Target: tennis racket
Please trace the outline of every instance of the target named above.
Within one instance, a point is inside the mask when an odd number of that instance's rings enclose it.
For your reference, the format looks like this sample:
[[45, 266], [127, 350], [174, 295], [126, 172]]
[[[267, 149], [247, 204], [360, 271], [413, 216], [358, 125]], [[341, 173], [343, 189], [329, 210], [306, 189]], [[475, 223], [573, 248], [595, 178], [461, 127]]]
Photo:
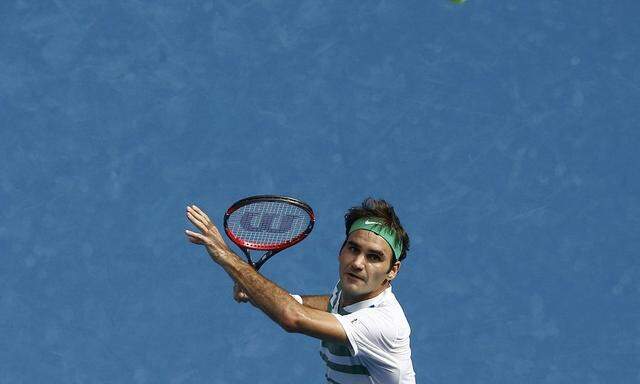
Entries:
[[[271, 195], [260, 195], [246, 198], [235, 202], [226, 212], [224, 218], [224, 228], [227, 235], [243, 252], [249, 264], [257, 270], [268, 260], [277, 253], [296, 244], [306, 238], [313, 228], [315, 221], [314, 213], [309, 205], [299, 200], [290, 197]], [[255, 262], [251, 259], [250, 250], [260, 250], [265, 252], [259, 260]]]

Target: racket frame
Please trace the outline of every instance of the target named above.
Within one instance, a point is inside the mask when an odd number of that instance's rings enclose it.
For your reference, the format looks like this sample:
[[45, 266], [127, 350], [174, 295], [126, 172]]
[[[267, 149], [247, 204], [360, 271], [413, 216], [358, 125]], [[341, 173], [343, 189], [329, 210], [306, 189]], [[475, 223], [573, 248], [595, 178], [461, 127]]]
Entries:
[[[308, 236], [315, 224], [315, 216], [311, 207], [302, 201], [288, 196], [272, 195], [255, 195], [239, 200], [230, 206], [225, 213], [223, 223], [226, 234], [242, 251], [247, 259], [248, 263], [257, 270], [268, 260], [277, 253], [298, 243]], [[269, 202], [267, 201], [277, 202], [281, 202], [296, 206], [304, 210], [309, 216], [309, 223], [306, 229], [291, 240], [273, 245], [265, 244], [256, 244], [248, 243], [237, 237], [228, 227], [228, 219], [235, 211], [247, 205], [258, 202]], [[250, 254], [250, 250], [261, 250], [266, 251], [258, 261], [253, 262]]]

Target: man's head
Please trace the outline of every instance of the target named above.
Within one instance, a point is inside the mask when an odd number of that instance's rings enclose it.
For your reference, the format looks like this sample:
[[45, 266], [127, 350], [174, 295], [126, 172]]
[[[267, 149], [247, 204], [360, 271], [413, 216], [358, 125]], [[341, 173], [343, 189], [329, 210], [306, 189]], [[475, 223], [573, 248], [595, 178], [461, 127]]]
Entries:
[[386, 288], [389, 282], [395, 278], [399, 270], [401, 262], [406, 256], [409, 246], [409, 238], [394, 211], [393, 207], [383, 200], [366, 198], [361, 205], [349, 209], [345, 215], [346, 238], [340, 251], [339, 257], [340, 267], [340, 276], [345, 297], [350, 302], [362, 301], [374, 297]]

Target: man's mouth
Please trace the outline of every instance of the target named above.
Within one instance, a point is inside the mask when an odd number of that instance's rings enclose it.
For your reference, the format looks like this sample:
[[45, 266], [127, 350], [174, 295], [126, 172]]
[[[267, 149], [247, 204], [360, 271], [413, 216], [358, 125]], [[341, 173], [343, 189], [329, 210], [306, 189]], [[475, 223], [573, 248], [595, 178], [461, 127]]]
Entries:
[[364, 278], [361, 277], [353, 273], [349, 272], [348, 272], [345, 274], [355, 279], [359, 280], [364, 281]]

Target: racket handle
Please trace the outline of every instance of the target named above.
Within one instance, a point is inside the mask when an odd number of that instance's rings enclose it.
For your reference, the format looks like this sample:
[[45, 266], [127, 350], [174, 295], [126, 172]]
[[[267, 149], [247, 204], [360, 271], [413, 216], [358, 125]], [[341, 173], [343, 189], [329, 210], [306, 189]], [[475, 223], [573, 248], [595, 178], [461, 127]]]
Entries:
[[255, 267], [254, 264], [254, 263], [252, 260], [249, 252], [248, 249], [242, 248], [241, 249], [244, 254], [247, 261], [250, 266]]

